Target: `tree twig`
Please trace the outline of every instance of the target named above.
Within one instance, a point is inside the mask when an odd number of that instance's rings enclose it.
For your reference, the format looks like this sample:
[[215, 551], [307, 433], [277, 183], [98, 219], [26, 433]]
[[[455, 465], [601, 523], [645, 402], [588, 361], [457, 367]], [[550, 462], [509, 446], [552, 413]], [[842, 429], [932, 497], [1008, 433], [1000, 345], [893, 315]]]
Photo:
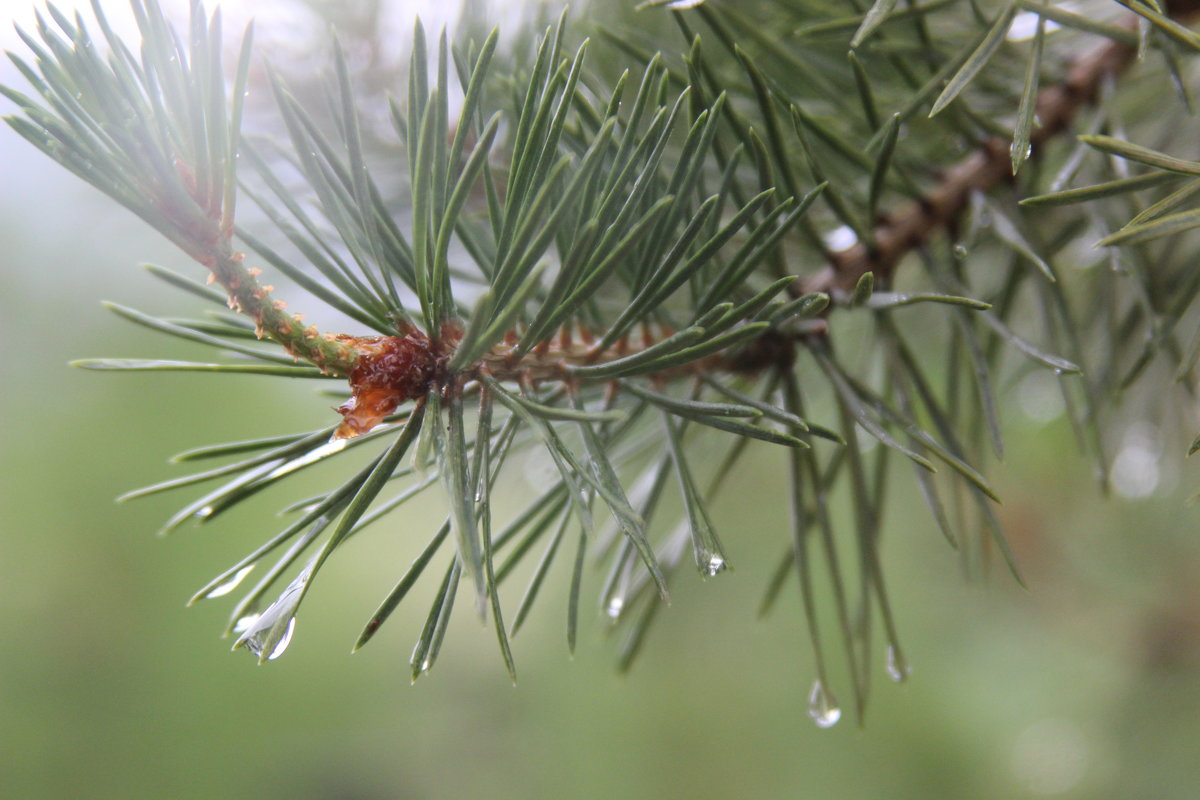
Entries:
[[[965, 208], [974, 192], [985, 192], [998, 185], [1013, 179], [1008, 141], [991, 136], [976, 150], [948, 170], [941, 181], [922, 197], [887, 215], [874, 231], [874, 247], [861, 242], [832, 254], [827, 265], [816, 274], [800, 280], [793, 293], [797, 296], [810, 292], [850, 291], [864, 274], [872, 272], [878, 280], [889, 278], [905, 255], [923, 245], [935, 234], [954, 222]], [[1062, 81], [1041, 91], [1037, 97], [1036, 114], [1041, 123], [1030, 135], [1034, 153], [1053, 137], [1067, 130], [1080, 110], [1096, 101], [1104, 81], [1124, 70], [1136, 58], [1136, 48], [1116, 41], [1109, 41], [1085, 53], [1076, 60]], [[1194, 0], [1174, 6], [1195, 6]]]

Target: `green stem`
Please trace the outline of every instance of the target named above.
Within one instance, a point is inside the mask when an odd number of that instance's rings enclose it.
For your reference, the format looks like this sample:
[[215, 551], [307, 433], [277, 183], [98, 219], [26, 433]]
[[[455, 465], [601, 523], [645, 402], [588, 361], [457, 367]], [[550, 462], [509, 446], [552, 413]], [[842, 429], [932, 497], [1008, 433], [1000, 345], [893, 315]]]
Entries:
[[354, 336], [320, 333], [315, 326], [304, 326], [302, 315], [286, 312], [286, 303], [272, 297], [273, 286], [261, 284], [256, 277], [261, 271], [245, 267], [243, 253], [234, 250], [228, 238], [218, 237], [216, 246], [187, 248], [191, 256], [212, 270], [213, 279], [228, 291], [230, 308], [246, 315], [255, 322], [257, 334], [279, 344], [296, 359], [308, 362], [329, 375], [344, 377], [349, 375], [359, 355]]

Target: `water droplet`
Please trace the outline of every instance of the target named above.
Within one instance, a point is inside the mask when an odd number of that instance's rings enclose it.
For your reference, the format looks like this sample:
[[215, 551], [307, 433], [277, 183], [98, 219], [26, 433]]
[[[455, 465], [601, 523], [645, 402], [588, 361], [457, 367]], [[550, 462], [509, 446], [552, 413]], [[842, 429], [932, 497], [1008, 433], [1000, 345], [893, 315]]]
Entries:
[[246, 631], [238, 641], [260, 660], [274, 660], [280, 657], [288, 647], [292, 639], [296, 621], [294, 616], [288, 617], [285, 624], [279, 624], [283, 621], [273, 622], [267, 618], [268, 611], [254, 619], [246, 626]]
[[293, 636], [296, 621], [295, 617], [291, 617], [288, 623], [285, 633], [268, 656], [266, 660], [274, 660], [281, 656], [288, 647]]
[[288, 585], [276, 600], [259, 615], [249, 621], [234, 646], [235, 649], [243, 646], [262, 661], [277, 659], [290, 643], [294, 631], [296, 610], [303, 596], [315, 562], [311, 563]]
[[214, 513], [214, 508], [210, 505], [206, 505], [200, 509], [195, 512], [195, 516], [201, 518], [206, 518], [210, 516]]
[[244, 632], [259, 619], [261, 615], [258, 613], [251, 613], [239, 618], [235, 623], [232, 629], [234, 633], [240, 634]]
[[235, 589], [254, 568], [255, 564], [251, 564], [242, 568], [233, 576], [229, 579], [215, 587], [203, 596], [207, 599], [212, 599], [227, 595]]
[[727, 568], [727, 564], [724, 558], [719, 554], [712, 554], [707, 562], [704, 566], [704, 571], [707, 576], [711, 577], [716, 575]]
[[959, 243], [954, 245], [953, 249], [953, 253], [956, 259], [961, 260], [965, 259], [969, 254], [969, 249], [963, 244]]
[[624, 606], [624, 598], [618, 595], [611, 598], [606, 607], [606, 614], [615, 621], [620, 615]]
[[423, 673], [427, 673], [431, 668], [432, 664], [430, 658], [425, 658], [421, 664], [420, 671]]
[[847, 249], [858, 243], [858, 237], [854, 229], [846, 225], [843, 225], [823, 235], [823, 237], [827, 246], [832, 250], [837, 251]]
[[821, 728], [828, 728], [839, 722], [841, 715], [841, 711], [833, 694], [826, 689], [819, 679], [814, 684], [809, 696], [809, 702], [808, 713], [811, 719]]
[[905, 681], [910, 673], [910, 668], [906, 660], [903, 655], [897, 647], [893, 645], [889, 645], [887, 649], [886, 658], [886, 670], [890, 678], [895, 682], [900, 683]]
[[1019, 152], [1015, 143], [1011, 149], [1011, 154], [1014, 159], [1019, 158], [1022, 160], [1028, 159], [1032, 153], [1032, 145], [1028, 143], [1025, 144], [1023, 152]]

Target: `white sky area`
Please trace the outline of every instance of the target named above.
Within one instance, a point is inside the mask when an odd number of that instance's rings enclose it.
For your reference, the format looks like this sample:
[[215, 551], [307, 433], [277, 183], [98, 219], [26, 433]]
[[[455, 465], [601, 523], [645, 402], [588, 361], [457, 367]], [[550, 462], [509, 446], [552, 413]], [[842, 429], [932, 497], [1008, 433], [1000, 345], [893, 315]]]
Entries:
[[[204, 4], [209, 12], [220, 6], [228, 30], [238, 30], [251, 18], [261, 21], [260, 32], [276, 25], [286, 27], [287, 20], [296, 14], [297, 4], [286, 0], [255, 0], [251, 2], [228, 1], [217, 3], [211, 2]], [[428, 28], [435, 30], [453, 21], [460, 3], [455, 0], [385, 0], [386, 9], [383, 18], [389, 22], [395, 22], [399, 31], [410, 26], [413, 17], [420, 16]], [[34, 9], [45, 9], [45, 4], [31, 0], [0, 0], [0, 20], [6, 21], [0, 29], [0, 45], [10, 50], [19, 41], [8, 20], [31, 28], [34, 20]], [[129, 33], [135, 29], [127, 1], [101, 1], [105, 14], [118, 32]], [[163, 7], [173, 16], [182, 21], [186, 19], [188, 6], [187, 0], [160, 0]], [[83, 10], [86, 19], [91, 17], [90, 2], [78, 0], [66, 0], [53, 4], [63, 11]]]
[[[255, 24], [255, 51], [273, 60], [284, 75], [324, 69], [329, 65], [328, 46], [330, 39], [324, 22], [297, 0], [254, 0], [250, 2], [205, 2], [207, 14], [220, 7], [228, 58], [233, 58], [243, 30], [252, 19]], [[443, 26], [452, 34], [464, 0], [381, 0], [378, 42], [399, 43], [397, 47], [383, 46], [376, 55], [375, 67], [406, 64], [414, 20], [419, 16], [432, 43]], [[35, 11], [45, 13], [46, 3], [29, 0], [0, 0], [0, 48], [31, 61], [31, 55], [15, 31], [16, 24], [32, 33], [36, 25]], [[518, 0], [471, 0], [473, 7], [479, 7], [488, 22], [504, 27], [537, 3]], [[101, 0], [100, 4], [111, 26], [136, 48], [139, 38], [128, 0]], [[93, 36], [101, 38], [88, 0], [66, 0], [53, 4], [71, 17], [79, 10]], [[189, 0], [158, 0], [178, 29], [186, 31], [189, 8]], [[7, 57], [0, 60], [0, 82], [25, 91], [25, 82]], [[0, 100], [0, 114], [12, 113], [8, 103]], [[322, 6], [337, 9], [337, 0], [324, 0]], [[328, 14], [336, 21], [337, 11]], [[348, 7], [357, 4], [348, 0]]]

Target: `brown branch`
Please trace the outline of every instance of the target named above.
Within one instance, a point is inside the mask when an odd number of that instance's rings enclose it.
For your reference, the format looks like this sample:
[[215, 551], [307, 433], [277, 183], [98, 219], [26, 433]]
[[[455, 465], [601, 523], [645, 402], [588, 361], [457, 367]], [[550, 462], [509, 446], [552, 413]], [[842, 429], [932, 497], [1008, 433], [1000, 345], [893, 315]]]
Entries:
[[[656, 343], [647, 329], [641, 342], [635, 343], [624, 337], [609, 349], [597, 350], [588, 341], [576, 342], [567, 327], [557, 337], [518, 357], [515, 338], [492, 348], [477, 363], [450, 376], [445, 372], [450, 352], [463, 332], [448, 327], [436, 344], [415, 329], [403, 337], [363, 337], [339, 336], [334, 339], [357, 354], [349, 376], [351, 398], [336, 409], [344, 417], [332, 439], [350, 439], [365, 434], [409, 400], [419, 401], [431, 390], [442, 390], [456, 382], [476, 381], [484, 375], [501, 382], [516, 382], [525, 385], [546, 381], [571, 382], [577, 378], [571, 367], [605, 365]], [[794, 356], [794, 342], [779, 332], [770, 330], [738, 348], [714, 353], [691, 362], [644, 374], [656, 382], [689, 376], [696, 378], [714, 370], [747, 375], [771, 367], [790, 364]], [[616, 379], [607, 377], [598, 380], [607, 383]]]
[[[904, 256], [923, 245], [937, 232], [951, 225], [966, 207], [973, 192], [984, 192], [1013, 179], [1008, 141], [991, 136], [974, 152], [949, 169], [941, 181], [924, 196], [888, 215], [875, 229], [873, 248], [862, 242], [831, 254], [828, 265], [814, 275], [801, 280], [793, 292], [797, 295], [815, 291], [851, 290], [863, 275], [871, 271], [877, 279], [888, 279]], [[1035, 153], [1046, 141], [1066, 130], [1082, 108], [1095, 102], [1105, 80], [1125, 69], [1136, 57], [1136, 48], [1119, 42], [1110, 41], [1080, 56], [1070, 68], [1064, 80], [1041, 91], [1037, 97], [1036, 114], [1041, 124], [1031, 134], [1031, 146]]]

